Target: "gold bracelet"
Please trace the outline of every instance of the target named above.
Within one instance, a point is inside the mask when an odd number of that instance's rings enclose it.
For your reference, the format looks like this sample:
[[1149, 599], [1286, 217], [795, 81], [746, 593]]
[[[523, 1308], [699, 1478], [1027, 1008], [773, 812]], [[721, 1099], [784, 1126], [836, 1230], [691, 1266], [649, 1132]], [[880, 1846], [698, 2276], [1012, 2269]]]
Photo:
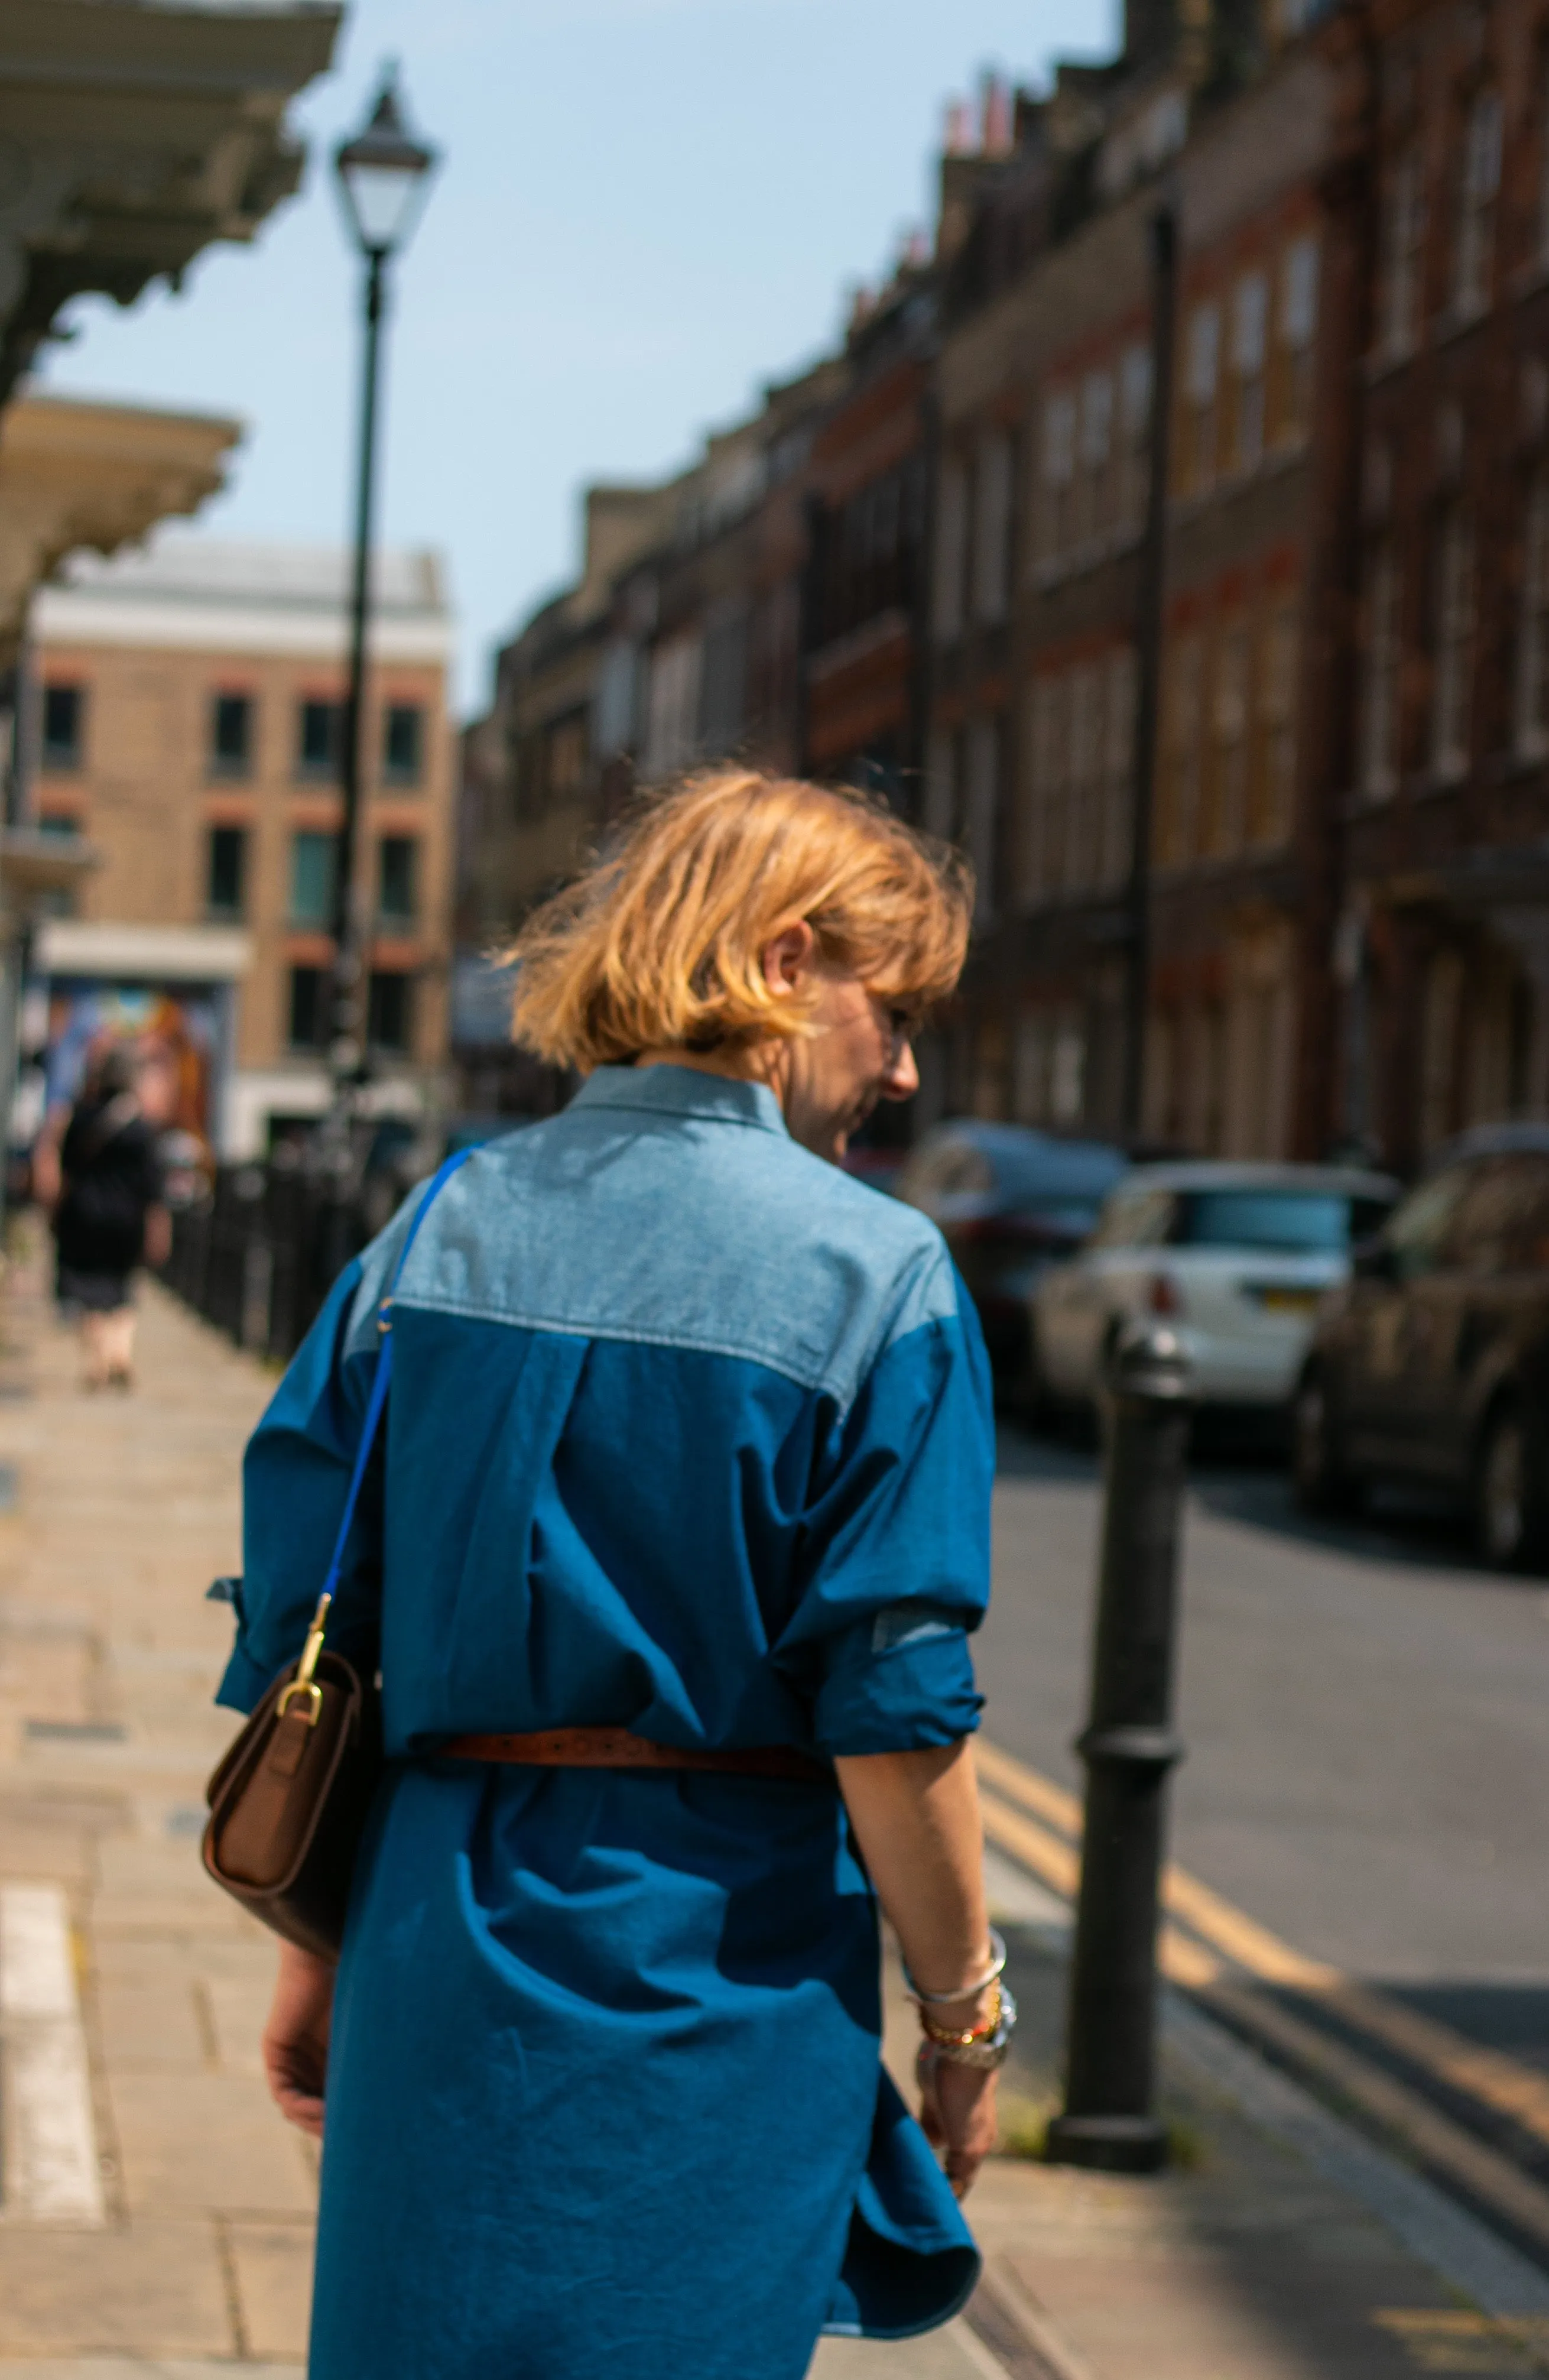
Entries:
[[1002, 2011], [1002, 1988], [998, 1979], [993, 1985], [993, 1997], [988, 2016], [978, 2025], [964, 2031], [937, 2026], [924, 2009], [920, 2011], [922, 2030], [926, 2040], [941, 2046], [967, 2047], [992, 2037], [999, 2026]]

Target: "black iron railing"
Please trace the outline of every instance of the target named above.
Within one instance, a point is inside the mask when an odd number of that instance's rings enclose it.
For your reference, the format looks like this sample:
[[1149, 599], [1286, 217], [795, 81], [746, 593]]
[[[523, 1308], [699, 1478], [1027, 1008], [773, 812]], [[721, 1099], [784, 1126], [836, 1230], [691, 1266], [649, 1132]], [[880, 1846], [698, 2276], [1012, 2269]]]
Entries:
[[160, 1276], [179, 1297], [237, 1344], [283, 1363], [295, 1353], [338, 1274], [386, 1218], [367, 1212], [369, 1202], [358, 1194], [342, 1198], [332, 1185], [296, 1170], [249, 1164], [220, 1168], [208, 1196], [174, 1211], [172, 1250]]

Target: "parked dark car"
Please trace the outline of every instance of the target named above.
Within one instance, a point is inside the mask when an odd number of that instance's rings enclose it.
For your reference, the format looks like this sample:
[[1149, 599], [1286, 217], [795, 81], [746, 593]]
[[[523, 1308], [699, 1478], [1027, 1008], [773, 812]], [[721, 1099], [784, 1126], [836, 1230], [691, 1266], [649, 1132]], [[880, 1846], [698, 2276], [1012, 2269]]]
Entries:
[[1521, 1124], [1475, 1132], [1446, 1149], [1372, 1242], [1356, 1251], [1350, 1282], [1325, 1301], [1298, 1387], [1294, 1411], [1294, 1475], [1303, 1508], [1324, 1512], [1358, 1507], [1368, 1483], [1382, 1480], [1443, 1488], [1468, 1510], [1481, 1557], [1499, 1569], [1538, 1569], [1549, 1561], [1549, 1127]]
[[1103, 1143], [1065, 1140], [1023, 1126], [960, 1119], [932, 1128], [913, 1151], [895, 1185], [895, 1194], [936, 1220], [975, 1302], [998, 1390], [1019, 1395], [1026, 1386], [1030, 1351], [1027, 1299], [1038, 1272], [1078, 1248], [1095, 1226], [1106, 1196], [1129, 1165], [1124, 1152]]

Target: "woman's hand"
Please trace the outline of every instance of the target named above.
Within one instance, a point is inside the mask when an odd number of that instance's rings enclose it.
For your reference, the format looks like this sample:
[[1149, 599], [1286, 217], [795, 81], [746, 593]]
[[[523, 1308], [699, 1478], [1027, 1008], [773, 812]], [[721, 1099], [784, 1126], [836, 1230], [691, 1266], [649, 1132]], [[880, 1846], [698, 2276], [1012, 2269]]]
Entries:
[[156, 1269], [164, 1265], [172, 1250], [172, 1219], [169, 1210], [158, 1203], [146, 1210], [143, 1243], [143, 1260], [150, 1269]]
[[271, 2095], [286, 2119], [320, 2142], [322, 2136], [325, 2079], [335, 1971], [331, 1963], [288, 1942], [282, 1943], [274, 1994], [260, 2046]]
[[[929, 1998], [929, 2014], [943, 2029], [970, 2031], [993, 2022], [994, 1998], [984, 1979], [989, 1957], [983, 1872], [983, 1840], [974, 1772], [968, 1744], [961, 1742], [935, 1750], [839, 1757], [835, 1766], [852, 1824], [878, 1899], [897, 1932], [909, 1970]], [[924, 2128], [934, 2145], [944, 2152], [945, 2170], [958, 2197], [963, 2196], [997, 2140], [995, 2072], [929, 2056], [920, 2059]]]
[[932, 2055], [928, 2045], [922, 2045], [916, 2071], [922, 2094], [921, 2123], [933, 2146], [943, 2152], [943, 2167], [956, 2196], [961, 2200], [971, 2187], [986, 2156], [993, 2151], [997, 2143], [996, 2072], [964, 2066]]

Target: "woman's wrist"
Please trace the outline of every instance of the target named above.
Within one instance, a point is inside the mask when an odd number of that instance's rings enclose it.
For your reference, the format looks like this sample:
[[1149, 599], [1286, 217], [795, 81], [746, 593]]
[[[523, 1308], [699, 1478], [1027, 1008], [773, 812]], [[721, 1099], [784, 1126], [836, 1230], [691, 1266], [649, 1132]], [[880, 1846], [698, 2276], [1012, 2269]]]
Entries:
[[990, 1926], [985, 1946], [958, 1961], [955, 1973], [938, 1955], [933, 1958], [926, 1979], [919, 1978], [906, 1961], [904, 1971], [905, 1986], [921, 2010], [945, 2022], [954, 2022], [961, 2011], [986, 1999], [1006, 1966], [1006, 1945], [998, 1931]]
[[934, 1999], [915, 2002], [926, 2033], [971, 2033], [993, 2017], [1000, 1983], [985, 1983], [977, 1992], [965, 1992], [957, 1999]]

